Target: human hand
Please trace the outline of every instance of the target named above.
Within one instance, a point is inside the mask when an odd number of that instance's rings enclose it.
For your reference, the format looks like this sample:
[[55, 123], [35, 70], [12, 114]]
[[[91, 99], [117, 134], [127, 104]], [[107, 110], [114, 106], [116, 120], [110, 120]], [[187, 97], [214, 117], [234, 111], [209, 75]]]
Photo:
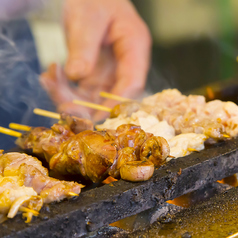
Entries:
[[62, 112], [67, 112], [73, 115], [78, 116], [85, 118], [92, 119], [93, 114], [95, 114], [95, 110], [74, 104], [72, 101], [76, 99], [84, 101], [89, 101], [100, 104], [103, 100], [99, 96], [100, 91], [109, 91], [109, 90], [114, 82], [114, 80], [107, 80], [109, 79], [114, 79], [115, 63], [113, 59], [111, 50], [107, 49], [102, 49], [99, 59], [94, 70], [87, 78], [87, 80], [82, 80], [78, 86], [70, 82], [63, 69], [60, 65], [55, 64], [51, 64], [46, 72], [42, 73], [40, 77], [40, 82], [43, 87], [48, 93], [52, 100], [57, 106], [57, 111]]
[[[64, 13], [64, 19], [67, 47], [68, 45], [68, 58], [65, 67], [65, 73], [70, 80], [77, 82], [78, 86], [77, 95], [85, 91], [91, 94], [89, 100], [98, 103], [111, 107], [119, 102], [108, 100], [102, 101], [99, 96], [99, 91], [107, 91], [125, 97], [133, 98], [143, 91], [149, 65], [151, 40], [149, 32], [146, 26], [137, 13], [131, 3], [127, 0], [65, 0]], [[105, 117], [104, 113], [99, 112], [94, 115], [95, 120]]]

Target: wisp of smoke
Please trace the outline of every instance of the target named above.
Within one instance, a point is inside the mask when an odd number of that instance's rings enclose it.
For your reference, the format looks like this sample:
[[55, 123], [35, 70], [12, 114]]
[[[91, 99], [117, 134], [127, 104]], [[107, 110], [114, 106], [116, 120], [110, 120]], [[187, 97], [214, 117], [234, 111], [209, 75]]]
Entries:
[[[37, 57], [35, 47], [31, 37], [27, 38], [27, 35], [29, 30], [23, 23], [23, 28], [20, 27], [19, 22], [16, 26], [13, 22], [8, 22], [4, 24], [0, 24], [0, 116], [0, 126], [7, 127], [10, 122], [20, 123], [32, 126], [49, 126], [53, 124], [52, 119], [44, 118], [33, 114], [33, 109], [36, 107], [54, 111], [55, 109], [54, 105], [48, 97], [46, 92], [41, 87], [38, 79], [39, 77], [39, 65], [37, 65]], [[5, 150], [13, 147], [15, 138], [0, 134], [0, 148]], [[15, 36], [16, 31], [8, 29], [14, 28], [18, 27], [24, 36], [19, 38]]]
[[175, 87], [174, 81], [173, 83], [172, 81], [167, 78], [166, 78], [152, 65], [149, 72], [147, 81], [146, 88], [145, 92], [142, 94], [140, 99], [162, 91], [162, 90]]

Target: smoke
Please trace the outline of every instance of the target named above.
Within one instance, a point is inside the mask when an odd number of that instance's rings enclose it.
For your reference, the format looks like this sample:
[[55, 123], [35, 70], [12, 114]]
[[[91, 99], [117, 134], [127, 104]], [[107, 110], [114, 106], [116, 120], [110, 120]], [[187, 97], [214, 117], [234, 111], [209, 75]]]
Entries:
[[[26, 21], [22, 20], [20, 21], [2, 22], [0, 25], [0, 116], [0, 126], [7, 127], [10, 122], [20, 123], [32, 126], [50, 126], [52, 123], [52, 119], [44, 118], [33, 114], [33, 109], [37, 107], [49, 110], [54, 111], [55, 107], [45, 92], [40, 85], [39, 80], [40, 67], [37, 59], [37, 55], [32, 36]], [[5, 150], [13, 147], [14, 138], [4, 135], [0, 135], [0, 148]]]
[[142, 94], [140, 99], [142, 99], [145, 97], [149, 96], [158, 92], [160, 92], [165, 89], [171, 88], [175, 88], [176, 86], [174, 82], [175, 81], [171, 81], [170, 78], [165, 77], [163, 74], [162, 75], [158, 69], [157, 69], [152, 65], [149, 71], [145, 92]]

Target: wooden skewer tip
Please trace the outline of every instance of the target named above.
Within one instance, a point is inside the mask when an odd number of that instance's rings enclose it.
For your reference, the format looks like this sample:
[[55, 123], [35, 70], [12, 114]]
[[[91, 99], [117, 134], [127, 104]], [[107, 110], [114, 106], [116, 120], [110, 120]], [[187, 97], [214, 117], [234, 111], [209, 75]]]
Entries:
[[38, 216], [39, 214], [40, 213], [32, 209], [30, 209], [26, 207], [21, 207], [20, 206], [19, 211], [30, 213], [28, 212], [35, 214], [33, 215]]
[[9, 126], [9, 128], [17, 130], [30, 131], [31, 129], [31, 127], [26, 125], [19, 124], [15, 123], [10, 123]]
[[100, 96], [105, 98], [112, 99], [118, 101], [124, 102], [129, 101], [131, 101], [131, 99], [126, 98], [113, 94], [106, 92], [100, 92]]
[[72, 192], [68, 192], [67, 195], [74, 197], [75, 196], [79, 196], [79, 194]]
[[45, 110], [37, 108], [36, 107], [33, 111], [34, 113], [41, 116], [48, 117], [52, 118], [57, 119], [59, 120], [60, 118], [60, 114], [58, 113], [52, 112]]
[[83, 106], [84, 106], [98, 110], [109, 112], [113, 111], [112, 110], [111, 108], [104, 106], [93, 103], [83, 101], [77, 100], [73, 100], [73, 103]]
[[2, 127], [0, 127], [0, 133], [1, 133], [12, 136], [17, 137], [21, 137], [22, 135], [22, 133], [15, 131]]

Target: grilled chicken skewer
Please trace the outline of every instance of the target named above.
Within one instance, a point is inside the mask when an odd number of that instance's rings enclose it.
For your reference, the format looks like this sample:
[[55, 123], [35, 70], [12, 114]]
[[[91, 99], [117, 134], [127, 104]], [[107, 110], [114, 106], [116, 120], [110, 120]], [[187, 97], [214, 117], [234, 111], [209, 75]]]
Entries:
[[[17, 139], [16, 143], [23, 149], [32, 149], [34, 153], [43, 154], [49, 164], [51, 170], [64, 174], [80, 174], [85, 178], [98, 183], [102, 178], [108, 174], [118, 178], [120, 174], [118, 165], [116, 167], [119, 151], [126, 147], [131, 147], [135, 149], [135, 160], [140, 161], [148, 160], [153, 165], [159, 166], [165, 162], [165, 158], [169, 155], [169, 147], [167, 141], [161, 137], [153, 140], [143, 146], [143, 152], [140, 152], [141, 147], [146, 140], [154, 135], [144, 132], [139, 126], [131, 125], [121, 125], [117, 130], [99, 131], [85, 130], [75, 135], [72, 131], [68, 129], [67, 124], [63, 125], [58, 123], [53, 125], [51, 129], [41, 128], [35, 128], [28, 134]], [[145, 147], [149, 147], [150, 143], [149, 153], [155, 153], [157, 157], [153, 160], [145, 156]], [[155, 143], [154, 150], [152, 150], [151, 144]], [[158, 140], [162, 141], [158, 147]], [[155, 162], [157, 158], [159, 162]], [[114, 170], [118, 170], [117, 174]], [[142, 168], [145, 168], [144, 163]], [[158, 155], [161, 157], [158, 159]], [[163, 144], [166, 146], [161, 146]]]
[[34, 157], [19, 153], [8, 153], [0, 155], [0, 212], [3, 220], [6, 216], [9, 218], [13, 218], [19, 210], [24, 212], [24, 216], [27, 218], [27, 222], [30, 222], [32, 215], [37, 215], [43, 204], [44, 203], [49, 203], [55, 201], [59, 201], [66, 198], [79, 194], [83, 185], [76, 183], [57, 180], [48, 176], [48, 170], [42, 166], [40, 161]]
[[16, 141], [17, 145], [24, 149], [31, 149], [33, 153], [34, 153], [43, 157], [48, 161], [52, 156], [54, 154], [59, 150], [60, 144], [67, 140], [71, 137], [80, 132], [88, 129], [91, 130], [93, 129], [93, 123], [87, 119], [83, 119], [68, 115], [69, 114], [61, 113], [61, 118], [58, 123], [54, 124], [51, 129], [43, 127], [39, 127], [33, 128], [28, 132], [24, 134], [18, 139]]
[[[147, 161], [152, 167], [156, 166], [160, 166], [164, 163], [166, 158], [169, 154], [169, 147], [167, 142], [164, 138], [152, 137], [153, 135], [149, 133], [145, 133], [139, 126], [131, 125], [122, 125], [116, 129], [118, 130], [100, 131], [92, 131], [88, 130], [80, 133], [72, 137], [61, 145], [58, 153], [55, 154], [50, 160], [49, 164], [51, 169], [64, 174], [80, 174], [94, 182], [97, 182], [104, 178], [105, 175], [110, 175], [115, 178], [119, 178], [121, 165], [122, 164], [132, 161]], [[130, 159], [126, 160], [122, 158], [126, 149]], [[141, 168], [138, 162], [137, 169], [143, 172], [144, 164]], [[136, 178], [127, 178], [131, 181], [140, 181]], [[150, 178], [152, 175], [150, 170], [151, 176], [147, 176]], [[141, 181], [145, 179], [145, 178], [140, 180]]]
[[131, 116], [136, 112], [147, 112], [148, 114], [156, 116], [161, 121], [165, 121], [175, 129], [176, 135], [183, 133], [192, 133], [203, 134], [210, 138], [214, 139], [215, 141], [220, 140], [224, 140], [230, 137], [238, 136], [238, 106], [232, 102], [223, 102], [219, 100], [215, 100], [208, 102], [205, 101], [205, 97], [196, 95], [191, 95], [187, 96], [183, 95], [176, 89], [168, 89], [143, 99], [141, 103], [132, 100], [123, 102], [114, 107], [111, 112], [111, 119], [107, 119], [103, 125], [96, 126], [99, 128], [115, 129], [112, 124], [118, 125], [116, 118], [120, 121], [125, 119], [128, 121]]

